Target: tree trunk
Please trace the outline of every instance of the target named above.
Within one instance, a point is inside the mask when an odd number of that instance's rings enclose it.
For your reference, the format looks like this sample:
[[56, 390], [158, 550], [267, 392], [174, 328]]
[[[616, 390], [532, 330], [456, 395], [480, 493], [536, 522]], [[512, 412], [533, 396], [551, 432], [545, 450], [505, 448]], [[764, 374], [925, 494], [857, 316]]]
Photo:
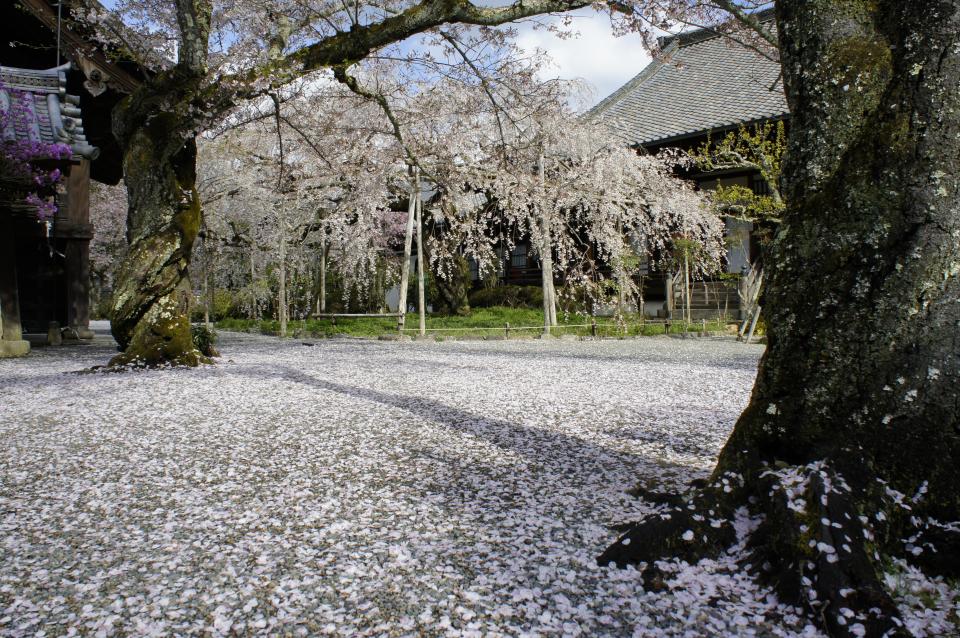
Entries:
[[[408, 214], [405, 233], [403, 260], [401, 267], [401, 277], [399, 290], [398, 309], [399, 316], [398, 321], [398, 331], [401, 335], [404, 328], [408, 302], [407, 298], [408, 294], [410, 267], [417, 198], [416, 190], [417, 186], [413, 186], [411, 190], [408, 205]], [[419, 185], [419, 169], [415, 167], [414, 172], [415, 176], [414, 183]]]
[[[542, 237], [539, 249], [541, 264], [544, 317], [544, 334], [550, 334], [550, 328], [557, 325], [555, 292], [553, 279], [552, 244], [551, 224], [546, 211], [541, 211], [539, 222], [541, 227], [541, 233]], [[543, 195], [544, 202], [546, 202], [545, 181], [545, 158], [542, 151], [538, 158], [537, 167], [541, 191]]]
[[156, 74], [115, 107], [111, 117], [114, 136], [123, 152], [123, 169], [128, 195], [127, 239], [130, 247], [117, 275], [111, 307], [111, 329], [123, 353], [113, 358], [109, 365], [193, 365], [211, 361], [194, 347], [188, 315], [191, 290], [187, 276], [193, 245], [201, 223], [201, 206], [196, 184], [196, 138], [203, 114], [198, 106], [205, 91], [207, 49], [212, 13], [210, 0], [177, 0], [175, 11], [180, 34], [180, 59], [176, 65]]
[[[450, 259], [451, 267], [448, 273], [434, 272], [432, 282], [437, 295], [433, 302], [434, 310], [452, 315], [465, 316], [470, 314], [469, 293], [472, 282], [469, 264], [466, 258], [462, 255], [455, 254], [457, 250], [457, 240], [446, 239], [441, 233], [440, 242], [446, 241], [446, 245], [437, 248], [447, 254], [454, 254]], [[431, 254], [428, 249], [431, 244], [427, 243], [424, 247], [425, 255], [425, 263], [431, 263]]]
[[216, 313], [216, 281], [215, 277], [216, 269], [215, 254], [211, 249], [208, 237], [203, 240], [204, 256], [204, 285], [206, 294], [204, 323], [208, 330], [213, 330], [213, 322], [217, 320]]
[[419, 179], [418, 178], [415, 200], [417, 255], [418, 299], [419, 336], [425, 336], [425, 318], [426, 314], [425, 295], [425, 271], [422, 226], [422, 220], [423, 210]]
[[283, 230], [283, 222], [281, 218], [280, 223], [281, 231], [279, 245], [278, 297], [278, 307], [279, 335], [285, 338], [287, 334], [288, 312], [286, 278], [286, 242]]
[[[211, 324], [210, 320], [213, 303], [213, 294], [210, 288], [210, 272], [209, 255], [205, 254], [203, 261], [203, 282], [202, 293], [204, 300], [204, 324], [207, 329], [211, 329]], [[204, 242], [204, 249], [207, 248], [205, 240]]]
[[691, 291], [690, 280], [689, 257], [689, 246], [685, 248], [684, 257], [684, 323], [686, 327], [691, 321]]
[[742, 505], [765, 517], [751, 539], [752, 565], [766, 565], [763, 575], [789, 601], [804, 604], [831, 635], [909, 635], [879, 576], [888, 557], [900, 557], [926, 570], [955, 577], [960, 575], [960, 534], [937, 523], [960, 520], [960, 493], [955, 485], [960, 458], [960, 178], [960, 57], [955, 49], [960, 30], [960, 1], [852, 3], [841, 0], [778, 0], [777, 11], [785, 85], [793, 119], [783, 179], [787, 211], [772, 251], [764, 308], [769, 340], [749, 405], [724, 448], [709, 485], [688, 494], [669, 520], [659, 518], [634, 525], [600, 560], [628, 565], [674, 555], [690, 560], [718, 551], [732, 542], [731, 525], [712, 528], [699, 513], [706, 509], [731, 516]]
[[196, 184], [196, 138], [198, 127], [197, 101], [203, 90], [212, 7], [208, 0], [180, 0], [175, 9], [181, 37], [180, 59], [175, 66], [156, 74], [115, 107], [112, 116], [113, 133], [123, 153], [123, 167], [129, 202], [127, 228], [129, 248], [117, 276], [111, 307], [111, 329], [123, 353], [113, 358], [109, 365], [193, 365], [211, 361], [194, 347], [188, 315], [191, 290], [187, 276], [193, 245], [201, 223], [201, 206]]
[[324, 231], [324, 236], [321, 241], [320, 272], [319, 292], [318, 303], [318, 313], [326, 313], [326, 276], [327, 254], [327, 248], [326, 231]]
[[[439, 298], [434, 300], [435, 308], [438, 303], [441, 311], [452, 315], [465, 316], [470, 315], [469, 292], [471, 281], [471, 276], [469, 264], [466, 258], [461, 255], [457, 255], [453, 258], [453, 264], [449, 279], [437, 273], [434, 274], [433, 283]], [[426, 259], [429, 264], [429, 254]]]
[[551, 252], [552, 245], [548, 244], [545, 261], [543, 267], [546, 272], [547, 287], [549, 294], [549, 302], [548, 307], [551, 326], [557, 327], [557, 315], [556, 310], [557, 306], [553, 264]]
[[[128, 230], [129, 249], [117, 274], [111, 312], [111, 326], [113, 334], [123, 353], [111, 359], [111, 365], [154, 365], [168, 363], [193, 366], [209, 360], [196, 350], [191, 337], [188, 310], [191, 291], [187, 277], [193, 243], [198, 233], [201, 220], [200, 200], [196, 187], [196, 144], [192, 134], [182, 131], [175, 115], [161, 113], [140, 122], [125, 122], [127, 113], [156, 99], [147, 84], [135, 94], [120, 104], [115, 115], [115, 127], [124, 152], [124, 172], [129, 201]], [[131, 106], [130, 101], [142, 102]]]
[[251, 279], [251, 284], [250, 288], [251, 292], [251, 318], [259, 323], [260, 319], [260, 310], [256, 292], [256, 277], [255, 248], [251, 243], [249, 256]]
[[549, 228], [544, 222], [544, 239], [541, 244], [540, 250], [542, 283], [544, 318], [544, 334], [550, 334], [551, 327], [556, 326], [556, 308], [553, 289], [553, 275], [552, 260], [550, 253], [549, 239], [547, 233], [549, 233]]

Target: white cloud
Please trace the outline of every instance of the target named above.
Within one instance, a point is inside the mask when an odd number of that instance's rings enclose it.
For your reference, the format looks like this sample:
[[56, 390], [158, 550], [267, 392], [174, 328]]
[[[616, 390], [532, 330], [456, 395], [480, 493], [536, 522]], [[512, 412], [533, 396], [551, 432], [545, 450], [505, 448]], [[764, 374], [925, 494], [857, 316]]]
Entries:
[[638, 73], [651, 59], [637, 34], [629, 34], [619, 37], [613, 35], [609, 18], [589, 10], [581, 10], [572, 14], [574, 19], [570, 29], [579, 36], [564, 39], [545, 29], [535, 29], [529, 24], [520, 25], [516, 44], [528, 52], [538, 48], [545, 49], [555, 63], [541, 75], [545, 78], [580, 79], [587, 81], [596, 92], [589, 101], [592, 105], [610, 94]]

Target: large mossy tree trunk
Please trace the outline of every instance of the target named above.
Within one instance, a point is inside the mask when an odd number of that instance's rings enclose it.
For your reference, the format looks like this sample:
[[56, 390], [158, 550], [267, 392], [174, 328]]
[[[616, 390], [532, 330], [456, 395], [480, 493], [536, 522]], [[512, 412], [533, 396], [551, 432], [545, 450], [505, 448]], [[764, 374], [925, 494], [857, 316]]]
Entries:
[[[785, 85], [792, 116], [789, 150], [782, 177], [788, 209], [773, 248], [765, 304], [769, 340], [751, 400], [724, 449], [711, 479], [673, 502], [672, 516], [638, 522], [598, 559], [603, 563], [640, 564], [671, 557], [692, 560], [726, 550], [734, 542], [733, 518], [748, 511], [762, 520], [750, 537], [748, 561], [791, 602], [805, 605], [831, 635], [909, 635], [879, 576], [889, 558], [902, 558], [932, 573], [960, 576], [960, 534], [945, 524], [960, 518], [960, 256], [960, 0], [849, 2], [845, 0], [777, 0], [777, 18]], [[647, 568], [648, 577], [657, 580], [657, 569]]]
[[112, 130], [123, 152], [124, 177], [129, 201], [127, 232], [129, 249], [117, 276], [111, 307], [111, 331], [123, 352], [112, 359], [110, 365], [194, 365], [210, 361], [194, 347], [189, 322], [189, 308], [192, 292], [188, 277], [192, 249], [201, 225], [201, 204], [196, 185], [196, 138], [205, 109], [209, 109], [212, 90], [204, 85], [211, 11], [208, 0], [177, 0], [177, 16], [181, 33], [180, 61], [173, 67], [156, 74], [114, 108]]
[[128, 222], [128, 252], [118, 272], [112, 304], [111, 324], [113, 334], [123, 352], [111, 361], [111, 365], [133, 364], [150, 365], [165, 363], [196, 365], [204, 359], [193, 346], [188, 315], [191, 292], [188, 275], [191, 252], [201, 223], [201, 206], [195, 183], [196, 161], [196, 145], [193, 136], [181, 126], [176, 115], [168, 112], [145, 117], [139, 122], [130, 122], [137, 106], [129, 101], [149, 98], [150, 84], [116, 108], [115, 118], [126, 135], [119, 136], [124, 152], [124, 172], [129, 201]]

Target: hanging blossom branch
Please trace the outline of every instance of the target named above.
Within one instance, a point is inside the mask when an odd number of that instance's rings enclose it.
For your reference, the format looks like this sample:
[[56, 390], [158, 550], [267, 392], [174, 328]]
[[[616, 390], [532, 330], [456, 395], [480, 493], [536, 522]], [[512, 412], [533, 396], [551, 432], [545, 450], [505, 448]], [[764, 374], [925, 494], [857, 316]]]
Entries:
[[23, 91], [7, 86], [0, 80], [0, 89], [9, 96], [9, 103], [0, 105], [0, 130], [2, 134], [0, 145], [0, 185], [5, 193], [14, 195], [5, 203], [12, 207], [34, 211], [41, 220], [47, 220], [58, 211], [53, 197], [56, 185], [62, 181], [63, 175], [59, 168], [50, 168], [42, 165], [42, 161], [56, 161], [69, 159], [72, 155], [72, 149], [64, 143], [48, 143], [27, 139], [26, 132], [36, 124], [35, 115], [24, 104], [33, 97]]
[[394, 136], [402, 148], [409, 164], [418, 167], [425, 177], [432, 177], [432, 172], [423, 166], [418, 157], [405, 140], [401, 126], [392, 109], [387, 99], [382, 93], [370, 91], [362, 87], [355, 77], [348, 74], [345, 65], [339, 65], [332, 68], [335, 78], [357, 95], [374, 102], [378, 105], [391, 124]]

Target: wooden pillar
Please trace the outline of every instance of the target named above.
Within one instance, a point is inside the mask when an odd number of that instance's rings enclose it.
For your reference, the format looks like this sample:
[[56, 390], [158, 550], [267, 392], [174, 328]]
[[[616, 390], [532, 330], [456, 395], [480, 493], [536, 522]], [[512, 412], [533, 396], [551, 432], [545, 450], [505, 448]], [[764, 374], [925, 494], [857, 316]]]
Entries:
[[425, 299], [425, 282], [424, 275], [425, 271], [422, 228], [423, 224], [422, 216], [423, 212], [423, 204], [418, 171], [417, 175], [415, 203], [416, 225], [417, 256], [418, 298], [419, 332], [419, 336], [425, 336], [425, 316], [426, 312]]
[[416, 211], [417, 190], [419, 183], [419, 167], [414, 167], [411, 171], [413, 178], [408, 205], [408, 214], [405, 234], [403, 260], [401, 267], [401, 278], [399, 291], [398, 312], [398, 332], [402, 336], [405, 325], [405, 317], [407, 309], [407, 291], [409, 283], [409, 276], [414, 226]]
[[326, 274], [327, 252], [327, 232], [324, 228], [321, 244], [320, 271], [320, 279], [318, 303], [318, 313], [326, 313]]
[[17, 277], [15, 240], [13, 233], [13, 227], [5, 213], [0, 219], [0, 358], [22, 356], [28, 354], [30, 350], [30, 343], [22, 339], [22, 330], [20, 320], [19, 301]]
[[90, 223], [90, 161], [83, 158], [79, 163], [71, 166], [67, 178], [67, 194], [66, 217], [69, 229], [66, 238], [65, 253], [67, 325], [75, 330], [78, 337], [84, 339], [92, 338], [93, 334], [89, 327], [90, 276], [89, 263], [89, 243], [92, 236], [92, 227]]

